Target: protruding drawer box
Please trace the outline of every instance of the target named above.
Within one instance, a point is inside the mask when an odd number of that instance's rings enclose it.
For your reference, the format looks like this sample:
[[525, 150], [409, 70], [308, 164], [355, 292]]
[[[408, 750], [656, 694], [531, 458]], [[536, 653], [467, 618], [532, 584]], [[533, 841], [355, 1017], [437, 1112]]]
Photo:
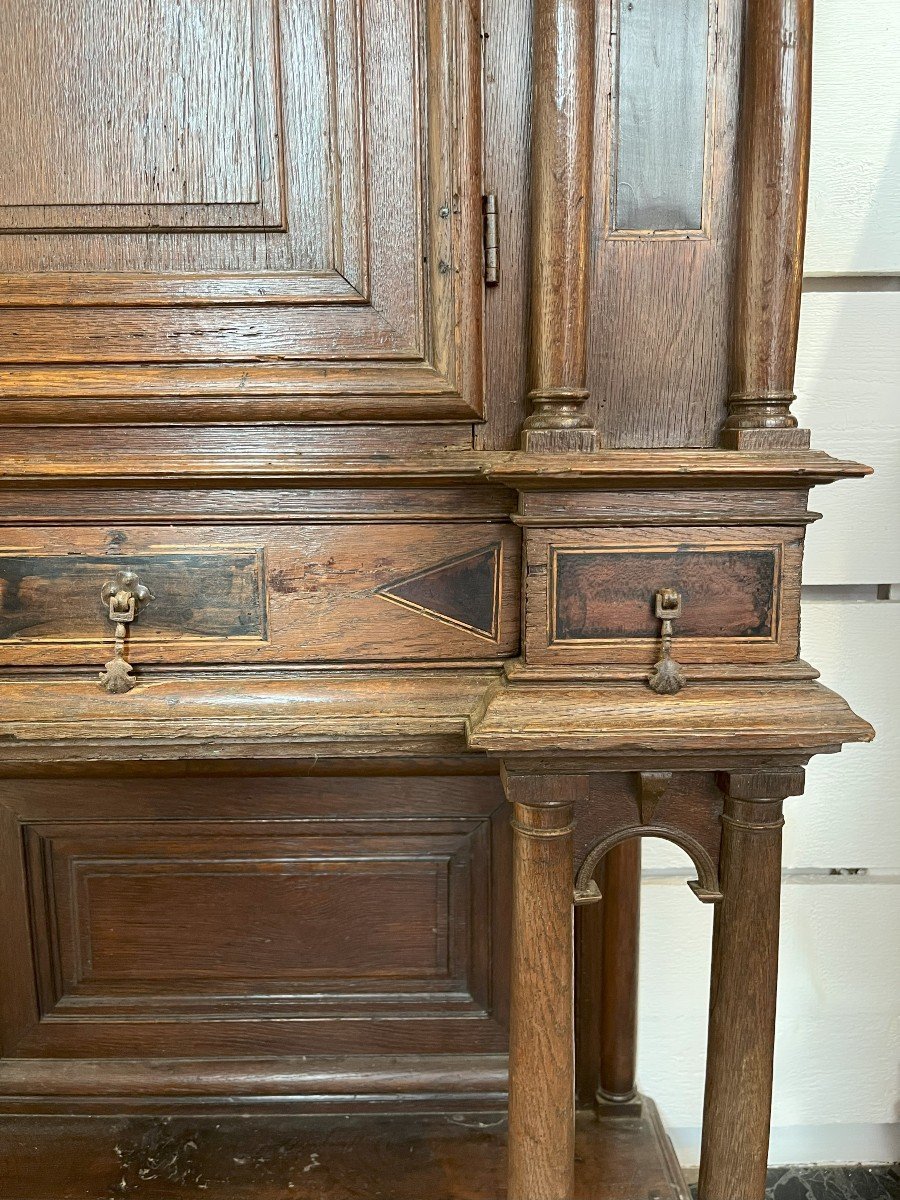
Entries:
[[527, 554], [526, 615], [526, 656], [533, 663], [653, 663], [659, 656], [660, 623], [655, 610], [655, 597], [663, 589], [674, 589], [681, 596], [682, 612], [674, 628], [680, 662], [761, 662], [789, 660], [797, 655], [799, 632], [799, 587], [803, 540], [796, 530], [781, 527], [729, 528], [611, 528], [587, 530], [529, 530]]
[[135, 665], [197, 663], [204, 664], [483, 660], [516, 654], [519, 643], [519, 534], [513, 527], [487, 523], [343, 523], [278, 525], [63, 527], [6, 529], [0, 549], [0, 664], [52, 666], [102, 663], [115, 632], [100, 590], [122, 570], [135, 573], [153, 594], [128, 629], [129, 658]]

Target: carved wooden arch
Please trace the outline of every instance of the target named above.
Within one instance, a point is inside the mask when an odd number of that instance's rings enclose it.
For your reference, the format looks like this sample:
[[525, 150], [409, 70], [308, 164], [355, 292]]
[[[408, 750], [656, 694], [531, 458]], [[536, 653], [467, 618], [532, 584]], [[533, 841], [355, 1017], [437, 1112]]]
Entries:
[[643, 771], [621, 775], [597, 776], [601, 794], [586, 795], [584, 806], [578, 806], [576, 821], [575, 888], [576, 903], [587, 903], [600, 897], [593, 878], [597, 865], [608, 851], [633, 837], [655, 836], [674, 843], [687, 853], [697, 870], [698, 879], [689, 885], [702, 902], [713, 902], [721, 898], [719, 865], [724, 794], [713, 774], [698, 772]]
[[717, 864], [703, 846], [687, 833], [657, 825], [641, 825], [619, 830], [595, 843], [577, 871], [575, 883], [576, 897], [589, 896], [594, 873], [599, 863], [609, 850], [633, 837], [658, 837], [676, 844], [689, 855], [698, 873], [698, 880], [688, 882], [688, 886], [703, 903], [715, 902], [721, 899]]

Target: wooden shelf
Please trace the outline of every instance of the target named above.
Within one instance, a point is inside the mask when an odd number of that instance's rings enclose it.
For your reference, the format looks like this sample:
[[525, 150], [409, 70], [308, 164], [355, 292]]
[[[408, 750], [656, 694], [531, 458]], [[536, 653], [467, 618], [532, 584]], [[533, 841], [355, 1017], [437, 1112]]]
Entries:
[[[169, 1200], [173, 1196], [214, 1197], [220, 1200], [280, 1200], [293, 1195], [311, 1200], [500, 1200], [505, 1196], [505, 1120], [499, 1113], [414, 1115], [248, 1116], [5, 1116], [0, 1124], [1, 1200], [82, 1200], [86, 1197], [138, 1196], [143, 1200]], [[650, 1196], [663, 1200], [689, 1200], [689, 1194], [654, 1105], [645, 1099], [641, 1116], [579, 1114], [576, 1150], [576, 1200], [630, 1200]]]

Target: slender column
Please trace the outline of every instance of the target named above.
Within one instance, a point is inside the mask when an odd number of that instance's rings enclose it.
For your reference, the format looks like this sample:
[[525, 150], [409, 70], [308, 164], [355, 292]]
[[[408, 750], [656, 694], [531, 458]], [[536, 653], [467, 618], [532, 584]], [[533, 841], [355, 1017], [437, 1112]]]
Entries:
[[[603, 917], [603, 901], [575, 907], [575, 1051], [576, 1095], [579, 1108], [594, 1109], [597, 1097], [601, 1056], [600, 1041], [601, 1037], [603, 970], [602, 947]], [[600, 861], [593, 877], [601, 894], [605, 894], [604, 861]]]
[[634, 1099], [636, 1094], [637, 1010], [641, 866], [641, 840], [637, 837], [613, 847], [606, 855], [602, 913], [602, 982], [599, 1099], [616, 1104], [624, 1104]]
[[722, 435], [723, 446], [735, 449], [787, 449], [809, 447], [809, 431], [797, 429], [797, 420], [791, 413], [801, 292], [806, 213], [810, 132], [813, 0], [755, 0], [746, 6], [740, 153], [740, 204], [733, 354], [733, 391]]
[[700, 1200], [764, 1200], [770, 1123], [781, 882], [782, 801], [788, 796], [803, 792], [803, 770], [729, 775], [724, 813], [720, 865], [720, 881], [723, 898], [718, 904], [714, 922], [709, 1031], [701, 1158], [698, 1191]]
[[535, 452], [592, 451], [598, 438], [583, 408], [588, 397], [586, 387], [586, 343], [593, 116], [595, 0], [534, 0], [533, 128], [531, 158], [532, 192], [532, 278], [530, 335], [530, 400], [533, 410], [523, 426], [522, 449]]
[[508, 1200], [574, 1200], [574, 1120], [575, 1116], [573, 980], [573, 850], [572, 828], [575, 799], [586, 782], [583, 776], [521, 774], [504, 771], [504, 787], [513, 807], [513, 872], [510, 1043]]

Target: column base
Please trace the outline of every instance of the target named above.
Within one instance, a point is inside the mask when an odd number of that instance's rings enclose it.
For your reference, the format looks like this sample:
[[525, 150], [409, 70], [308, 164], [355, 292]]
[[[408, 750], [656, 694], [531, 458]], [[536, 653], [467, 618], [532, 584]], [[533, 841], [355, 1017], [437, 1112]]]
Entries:
[[809, 429], [799, 428], [760, 428], [758, 429], [745, 429], [723, 430], [721, 437], [721, 444], [724, 449], [743, 451], [772, 452], [810, 449], [811, 434]]

